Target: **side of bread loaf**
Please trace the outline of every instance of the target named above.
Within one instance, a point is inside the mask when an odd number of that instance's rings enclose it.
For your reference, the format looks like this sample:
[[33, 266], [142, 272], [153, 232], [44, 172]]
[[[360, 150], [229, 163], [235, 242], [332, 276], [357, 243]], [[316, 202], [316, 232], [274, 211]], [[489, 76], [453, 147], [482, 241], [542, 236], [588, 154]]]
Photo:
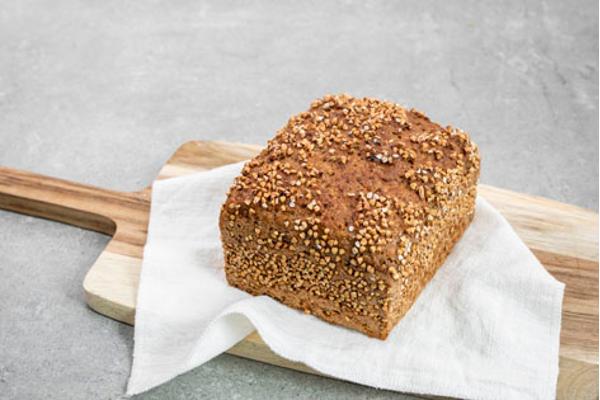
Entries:
[[441, 127], [416, 110], [407, 110], [396, 104], [368, 98], [360, 99], [342, 95], [328, 96], [314, 102], [309, 110], [291, 118], [257, 157], [247, 163], [231, 188], [221, 213], [220, 224], [225, 260], [225, 272], [229, 283], [254, 295], [266, 295], [330, 322], [358, 330], [372, 337], [385, 338], [414, 302], [420, 292], [442, 263], [473, 217], [480, 160], [478, 150], [466, 133], [451, 127]]

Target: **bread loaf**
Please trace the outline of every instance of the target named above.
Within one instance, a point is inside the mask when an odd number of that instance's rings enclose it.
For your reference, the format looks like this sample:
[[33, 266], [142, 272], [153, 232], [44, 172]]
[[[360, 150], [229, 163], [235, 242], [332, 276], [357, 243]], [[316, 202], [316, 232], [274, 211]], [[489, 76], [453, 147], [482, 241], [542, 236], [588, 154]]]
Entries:
[[433, 122], [421, 112], [384, 101], [340, 95], [325, 97], [314, 102], [309, 110], [291, 118], [260, 154], [246, 164], [231, 188], [221, 211], [220, 224], [224, 253], [226, 276], [229, 284], [253, 295], [267, 295], [289, 306], [314, 315], [326, 321], [360, 331], [370, 336], [384, 339], [409, 309], [423, 288], [441, 265], [473, 217], [480, 160], [477, 147], [463, 131], [449, 126], [445, 128]]

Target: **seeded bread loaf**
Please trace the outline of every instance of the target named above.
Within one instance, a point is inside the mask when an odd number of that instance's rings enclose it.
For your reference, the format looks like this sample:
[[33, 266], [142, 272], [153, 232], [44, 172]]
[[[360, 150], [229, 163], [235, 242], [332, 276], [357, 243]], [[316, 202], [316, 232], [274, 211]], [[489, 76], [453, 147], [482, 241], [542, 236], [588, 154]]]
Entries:
[[226, 276], [229, 284], [254, 295], [267, 295], [289, 306], [314, 315], [326, 321], [360, 331], [383, 340], [409, 309], [418, 295], [440, 266], [473, 217], [480, 160], [477, 148], [466, 133], [452, 127], [441, 127], [419, 111], [405, 109], [396, 104], [369, 98], [358, 99], [346, 95], [328, 96], [314, 102], [308, 111], [292, 117], [260, 154], [247, 163], [235, 181], [221, 210], [220, 225], [224, 252]]

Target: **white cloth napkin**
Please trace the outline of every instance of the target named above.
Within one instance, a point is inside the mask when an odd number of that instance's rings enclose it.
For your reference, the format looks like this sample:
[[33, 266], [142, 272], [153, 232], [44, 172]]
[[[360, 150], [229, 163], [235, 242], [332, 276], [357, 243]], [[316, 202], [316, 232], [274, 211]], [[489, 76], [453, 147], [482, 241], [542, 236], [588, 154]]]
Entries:
[[243, 164], [239, 163], [201, 173], [157, 182], [153, 188], [148, 240], [145, 249], [137, 305], [134, 358], [127, 394], [143, 392], [208, 361], [228, 349], [255, 329], [272, 350], [288, 359], [302, 362], [327, 375], [369, 386], [399, 391], [474, 399], [554, 399], [557, 381], [561, 308], [564, 285], [551, 277], [499, 213], [483, 199], [479, 197], [474, 220], [446, 261], [409, 311], [385, 341], [369, 338], [363, 334], [333, 325], [287, 307], [265, 296], [253, 297], [226, 284], [218, 226], [219, 211], [227, 190]]

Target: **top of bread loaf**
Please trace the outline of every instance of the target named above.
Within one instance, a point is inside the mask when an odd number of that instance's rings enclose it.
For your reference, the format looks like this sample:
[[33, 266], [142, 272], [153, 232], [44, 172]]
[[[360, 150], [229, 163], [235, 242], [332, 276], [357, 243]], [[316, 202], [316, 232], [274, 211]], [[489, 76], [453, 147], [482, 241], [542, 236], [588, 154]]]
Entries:
[[[418, 238], [420, 229], [426, 229], [427, 222], [440, 217], [446, 203], [460, 193], [466, 181], [475, 181], [479, 173], [479, 154], [476, 146], [463, 131], [450, 126], [442, 127], [417, 110], [404, 108], [394, 103], [368, 98], [357, 99], [347, 95], [329, 95], [313, 102], [309, 110], [292, 117], [259, 155], [246, 164], [229, 192], [228, 208], [249, 208], [250, 214], [259, 214], [312, 236], [304, 239], [313, 251], [335, 254], [339, 251], [338, 240], [352, 240], [354, 257], [367, 256], [401, 257], [410, 250], [410, 243]], [[334, 232], [345, 233], [344, 239], [332, 239]], [[319, 233], [311, 226], [320, 226]]]

